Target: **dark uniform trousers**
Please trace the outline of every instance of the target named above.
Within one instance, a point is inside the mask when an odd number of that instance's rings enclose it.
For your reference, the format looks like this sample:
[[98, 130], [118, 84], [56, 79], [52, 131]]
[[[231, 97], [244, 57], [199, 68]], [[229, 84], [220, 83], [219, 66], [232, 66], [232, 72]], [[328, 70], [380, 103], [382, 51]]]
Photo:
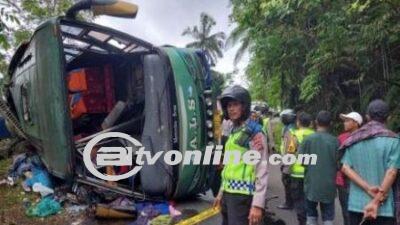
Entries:
[[290, 183], [291, 194], [295, 211], [297, 215], [298, 224], [301, 225], [305, 225], [306, 223], [306, 215], [305, 204], [304, 183], [304, 179], [298, 178], [293, 178], [292, 176]]
[[248, 225], [249, 223], [248, 217], [251, 207], [253, 195], [235, 194], [224, 192], [222, 198], [221, 207], [222, 221], [223, 219], [222, 225]]

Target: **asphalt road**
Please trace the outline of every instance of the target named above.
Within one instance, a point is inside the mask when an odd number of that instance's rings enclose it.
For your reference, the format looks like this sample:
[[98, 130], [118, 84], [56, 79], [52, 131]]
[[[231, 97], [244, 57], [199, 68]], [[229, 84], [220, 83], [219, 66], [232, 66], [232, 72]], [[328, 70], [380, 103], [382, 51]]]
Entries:
[[[287, 225], [297, 225], [296, 215], [294, 211], [282, 210], [277, 209], [277, 206], [283, 202], [284, 196], [283, 187], [280, 178], [280, 174], [279, 167], [275, 166], [271, 166], [270, 169], [269, 185], [268, 189], [267, 200], [275, 196], [279, 197], [268, 201], [268, 210], [276, 214], [276, 216], [285, 221]], [[212, 206], [213, 200], [211, 193], [207, 193], [206, 195], [200, 197], [199, 199], [191, 201], [179, 203], [179, 209], [194, 209], [198, 211], [201, 211], [208, 208]], [[335, 225], [343, 225], [341, 213], [341, 209], [337, 199], [336, 200], [336, 209]], [[221, 219], [219, 215], [201, 223], [201, 225], [217, 225], [221, 224]]]

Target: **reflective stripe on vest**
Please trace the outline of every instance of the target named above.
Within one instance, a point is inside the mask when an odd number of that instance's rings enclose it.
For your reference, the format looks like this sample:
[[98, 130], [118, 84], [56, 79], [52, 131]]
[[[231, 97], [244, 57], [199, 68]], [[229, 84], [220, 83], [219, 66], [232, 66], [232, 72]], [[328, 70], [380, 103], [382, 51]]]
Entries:
[[267, 133], [268, 135], [268, 130], [270, 119], [271, 118], [266, 117], [268, 118], [264, 118], [262, 121], [262, 129], [266, 135]]
[[[305, 128], [303, 129], [298, 129], [293, 132], [293, 134], [296, 138], [298, 143], [297, 147], [297, 149], [302, 142], [303, 142], [304, 138], [314, 133], [315, 132], [311, 129], [309, 128]], [[300, 165], [302, 164], [297, 162], [293, 164], [291, 168], [291, 177], [298, 178], [304, 178], [304, 174], [305, 170], [304, 166]]]
[[[283, 149], [285, 148], [284, 143], [285, 145], [285, 137], [287, 133], [289, 133], [293, 135], [294, 135], [293, 133], [295, 129], [293, 127], [289, 128], [288, 127], [286, 131], [284, 130], [286, 129], [284, 126], [283, 129], [281, 139], [280, 150], [280, 154], [283, 155], [287, 153], [287, 149]], [[288, 142], [286, 148], [288, 148], [289, 143]]]
[[[231, 154], [231, 161], [224, 166], [222, 173], [222, 187], [223, 191], [231, 193], [235, 193], [248, 195], [252, 195], [255, 189], [255, 166], [246, 164], [240, 158], [240, 162], [237, 164], [233, 163], [233, 154]], [[236, 151], [240, 151], [242, 156], [249, 148], [244, 147], [236, 144], [236, 142], [244, 132], [241, 130], [233, 133], [231, 133], [225, 145], [225, 155], [229, 152]]]

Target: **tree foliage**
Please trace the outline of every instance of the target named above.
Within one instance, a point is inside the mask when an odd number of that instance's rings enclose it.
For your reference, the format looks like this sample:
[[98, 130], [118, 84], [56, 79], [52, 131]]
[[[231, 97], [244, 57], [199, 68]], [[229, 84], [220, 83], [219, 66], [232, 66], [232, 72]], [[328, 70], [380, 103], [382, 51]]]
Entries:
[[224, 56], [222, 51], [224, 44], [225, 36], [225, 32], [220, 32], [212, 33], [212, 28], [216, 25], [216, 21], [209, 15], [205, 13], [201, 13], [200, 18], [200, 25], [198, 26], [196, 25], [192, 27], [188, 27], [183, 31], [182, 36], [190, 36], [195, 40], [192, 42], [187, 44], [186, 47], [191, 48], [196, 48], [201, 49], [208, 54], [212, 64], [214, 66], [218, 59]]
[[21, 43], [28, 40], [37, 26], [46, 19], [64, 14], [66, 11], [74, 2], [73, 0], [65, 0], [61, 1], [57, 0], [0, 0], [0, 73], [6, 74], [7, 64], [9, 61], [13, 52], [19, 45]]
[[215, 70], [211, 70], [212, 78], [212, 89], [215, 96], [220, 96], [221, 93], [222, 95], [222, 90], [223, 90], [232, 83], [232, 73], [222, 73]]
[[382, 98], [389, 102], [392, 110], [391, 126], [397, 130], [400, 126], [400, 55], [400, 26], [398, 22], [400, 18], [400, 2], [396, 0], [338, 0], [334, 1], [326, 0], [231, 0], [233, 8], [231, 17], [242, 30], [246, 30], [248, 38], [251, 44], [249, 49], [251, 57], [250, 63], [247, 69], [247, 75], [250, 82], [250, 89], [253, 95], [261, 100], [266, 100], [272, 105], [278, 107], [294, 107], [300, 105], [309, 112], [316, 113], [320, 110], [326, 109], [336, 114], [353, 110], [364, 112], [368, 103], [375, 98]]
[[225, 44], [227, 48], [231, 48], [237, 44], [239, 44], [239, 47], [235, 55], [234, 60], [234, 64], [235, 66], [239, 63], [243, 56], [252, 46], [251, 36], [249, 34], [249, 29], [243, 26], [237, 26], [230, 34]]

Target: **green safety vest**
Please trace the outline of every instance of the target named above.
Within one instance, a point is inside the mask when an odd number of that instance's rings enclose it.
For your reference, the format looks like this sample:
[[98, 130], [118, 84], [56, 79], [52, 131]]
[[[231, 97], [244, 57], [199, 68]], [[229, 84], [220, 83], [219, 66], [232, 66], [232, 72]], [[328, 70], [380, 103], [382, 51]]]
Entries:
[[[238, 164], [233, 163], [227, 163], [224, 167], [222, 174], [222, 190], [229, 193], [234, 193], [248, 195], [252, 195], [255, 189], [255, 165], [250, 165], [243, 163], [242, 158]], [[243, 128], [230, 135], [225, 145], [225, 155], [230, 151], [240, 151], [242, 156], [250, 147], [244, 147], [236, 144], [237, 141], [243, 133]], [[231, 158], [233, 162], [233, 153]]]
[[280, 154], [283, 155], [284, 151], [284, 142], [283, 144], [284, 139], [282, 138], [281, 137], [281, 142], [279, 150], [280, 150]]
[[[281, 139], [280, 150], [280, 154], [283, 155], [285, 151], [284, 146], [284, 137], [286, 133], [282, 133]], [[295, 129], [294, 127], [291, 128], [290, 127], [287, 131], [288, 133], [289, 131], [292, 135]], [[285, 129], [284, 127], [283, 129]]]
[[262, 129], [266, 135], [267, 133], [268, 135], [268, 128], [270, 120], [270, 118], [266, 117], [268, 118], [263, 118], [262, 121]]
[[[314, 132], [312, 129], [308, 128], [301, 128], [303, 129], [299, 129], [292, 131], [292, 133], [297, 139], [297, 144], [298, 142], [297, 149], [302, 142], [303, 142], [304, 138], [314, 133]], [[291, 167], [291, 177], [296, 178], [304, 178], [304, 174], [305, 170], [304, 166], [300, 163], [296, 162]]]

